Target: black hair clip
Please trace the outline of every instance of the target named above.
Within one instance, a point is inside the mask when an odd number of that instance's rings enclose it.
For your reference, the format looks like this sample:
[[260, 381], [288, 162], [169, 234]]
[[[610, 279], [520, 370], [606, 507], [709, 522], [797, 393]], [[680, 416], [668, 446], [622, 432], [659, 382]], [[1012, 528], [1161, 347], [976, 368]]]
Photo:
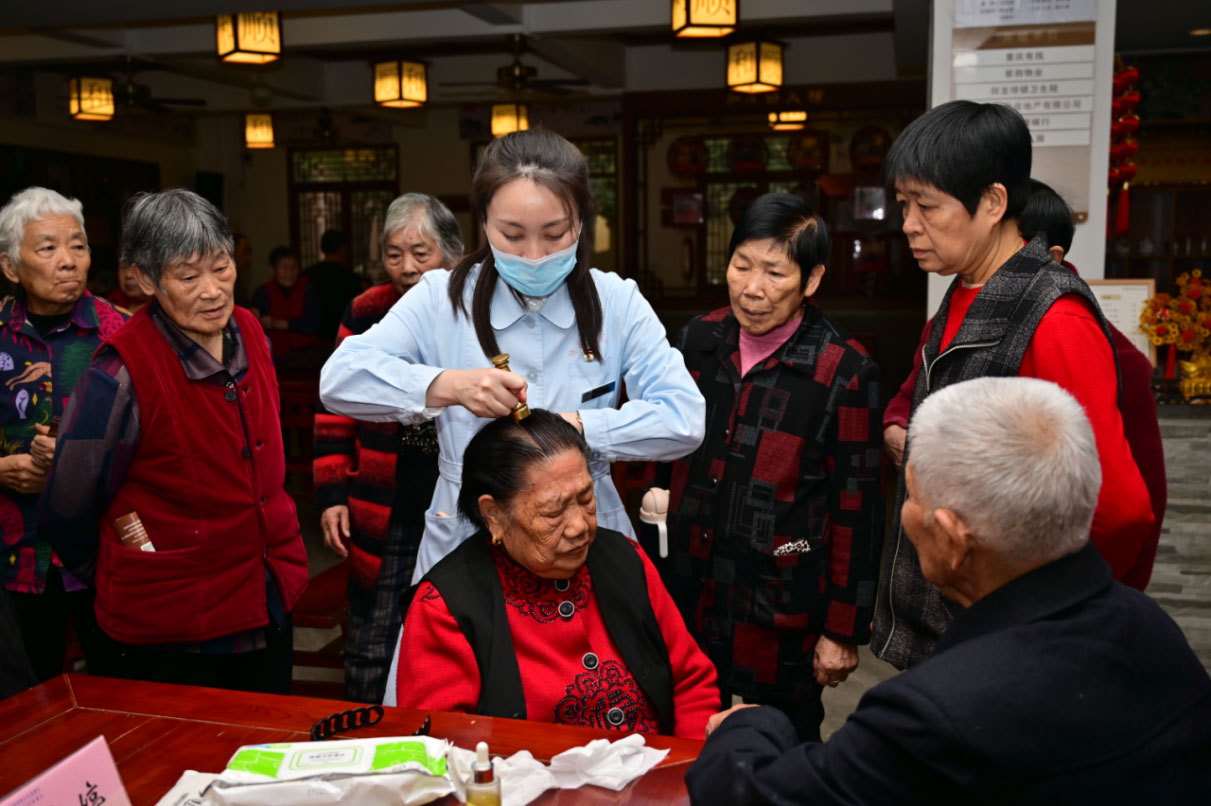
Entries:
[[337, 734], [356, 729], [375, 725], [381, 720], [384, 714], [383, 708], [378, 705], [359, 707], [334, 714], [318, 721], [312, 726], [310, 735], [311, 741], [322, 741], [330, 739]]
[[[331, 715], [316, 722], [311, 728], [310, 737], [311, 741], [323, 741], [333, 738], [336, 734], [375, 725], [383, 718], [384, 710], [379, 704], [347, 710]], [[428, 715], [412, 736], [428, 736], [431, 728], [431, 719]]]

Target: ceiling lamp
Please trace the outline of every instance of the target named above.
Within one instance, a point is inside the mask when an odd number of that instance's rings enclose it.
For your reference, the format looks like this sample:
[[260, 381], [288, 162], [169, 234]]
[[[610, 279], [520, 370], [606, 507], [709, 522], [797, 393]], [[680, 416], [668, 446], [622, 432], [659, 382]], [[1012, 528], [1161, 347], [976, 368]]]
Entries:
[[803, 110], [788, 110], [777, 112], [770, 112], [768, 118], [771, 129], [778, 131], [791, 131], [804, 129], [807, 118], [807, 113]]
[[278, 12], [252, 12], [233, 14], [221, 14], [217, 16], [216, 27], [217, 53], [222, 61], [235, 63], [264, 64], [277, 60], [281, 54], [281, 32]]
[[721, 37], [732, 33], [737, 23], [739, 0], [672, 0], [672, 30], [677, 37]]
[[110, 121], [115, 113], [115, 104], [113, 88], [113, 81], [109, 78], [79, 76], [71, 79], [69, 85], [69, 110], [71, 117], [77, 120], [94, 121]]
[[426, 64], [415, 61], [398, 60], [374, 63], [374, 101], [379, 106], [398, 108], [406, 108], [422, 106], [427, 100]]
[[782, 57], [783, 46], [773, 42], [757, 40], [728, 46], [727, 79], [728, 87], [735, 92], [756, 93], [773, 91], [782, 85], [783, 78]]
[[524, 131], [529, 129], [527, 107], [523, 104], [497, 104], [492, 106], [491, 128], [492, 136], [499, 137], [517, 131]]
[[250, 113], [245, 115], [245, 146], [249, 149], [266, 149], [275, 147], [272, 115], [267, 113]]

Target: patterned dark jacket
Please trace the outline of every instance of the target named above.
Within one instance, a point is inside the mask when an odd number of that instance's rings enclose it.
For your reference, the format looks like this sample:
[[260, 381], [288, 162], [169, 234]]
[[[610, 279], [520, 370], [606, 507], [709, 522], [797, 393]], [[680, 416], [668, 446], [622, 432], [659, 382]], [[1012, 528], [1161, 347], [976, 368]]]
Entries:
[[[351, 579], [367, 593], [375, 589], [382, 563], [383, 545], [391, 519], [403, 517], [423, 524], [423, 513], [430, 503], [437, 478], [437, 436], [432, 421], [411, 427], [393, 423], [365, 422], [329, 412], [319, 403], [315, 419], [313, 476], [318, 510], [344, 504], [349, 506], [351, 541]], [[337, 344], [349, 335], [360, 334], [379, 321], [401, 296], [389, 282], [367, 290], [350, 303], [337, 335]], [[403, 578], [411, 579], [411, 569]]]
[[759, 699], [763, 696], [799, 698], [811, 681], [813, 648], [821, 632], [844, 644], [867, 642], [883, 526], [880, 484], [881, 440], [878, 369], [860, 345], [809, 304], [798, 329], [775, 353], [740, 378], [739, 323], [727, 308], [693, 319], [681, 333], [679, 348], [707, 403], [706, 436], [698, 451], [672, 465], [669, 516], [670, 557], [663, 568], [667, 582], [691, 629], [718, 668], [722, 689]]

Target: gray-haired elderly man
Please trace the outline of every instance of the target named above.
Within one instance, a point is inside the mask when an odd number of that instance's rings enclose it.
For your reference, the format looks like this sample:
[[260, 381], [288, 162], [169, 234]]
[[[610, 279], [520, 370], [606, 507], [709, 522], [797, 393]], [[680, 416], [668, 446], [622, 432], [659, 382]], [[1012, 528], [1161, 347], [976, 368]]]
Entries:
[[98, 345], [124, 325], [127, 315], [85, 290], [91, 260], [81, 203], [46, 188], [30, 187], [14, 195], [0, 211], [0, 268], [15, 290], [0, 302], [0, 546], [0, 579], [10, 594], [24, 644], [38, 681], [48, 679], [62, 672], [69, 613], [90, 663], [94, 660], [92, 592], [69, 572], [64, 572], [37, 528], [38, 501], [57, 445], [49, 425], [62, 414], [72, 389]]
[[1116, 582], [1088, 536], [1101, 482], [1097, 445], [1081, 405], [1051, 382], [1025, 378], [983, 378], [951, 385], [927, 398], [911, 418], [903, 526], [919, 554], [924, 576], [963, 607], [928, 660], [867, 692], [846, 724], [826, 742], [799, 744], [787, 718], [774, 708], [735, 708], [712, 717], [703, 753], [686, 776], [694, 803], [866, 804], [903, 803], [1185, 803], [1205, 800], [1211, 781], [1211, 681], [1173, 621], [1145, 595]]
[[[401, 626], [398, 600], [411, 579], [424, 523], [424, 512], [432, 497], [437, 477], [437, 444], [434, 424], [428, 421], [417, 426], [363, 422], [327, 412], [321, 405], [316, 414], [314, 476], [317, 503], [326, 544], [342, 556], [351, 556], [348, 592], [350, 608], [345, 654], [347, 700], [367, 702], [382, 702], [395, 641]], [[454, 268], [462, 258], [463, 242], [458, 222], [444, 204], [427, 194], [410, 193], [400, 196], [389, 206], [383, 228], [382, 254], [389, 281], [357, 296], [346, 309], [337, 340], [369, 330], [430, 268]]]
[[139, 194], [128, 202], [123, 221], [124, 257], [139, 270], [138, 284], [154, 300], [107, 340], [73, 392], [40, 511], [43, 532], [70, 570], [95, 582], [97, 623], [103, 634], [102, 662], [90, 667], [94, 672], [116, 677], [288, 693], [291, 679], [292, 639], [290, 613], [307, 582], [307, 562], [293, 501], [286, 494], [277, 384], [265, 334], [251, 312], [234, 306], [233, 237], [224, 218], [207, 200], [187, 190]]

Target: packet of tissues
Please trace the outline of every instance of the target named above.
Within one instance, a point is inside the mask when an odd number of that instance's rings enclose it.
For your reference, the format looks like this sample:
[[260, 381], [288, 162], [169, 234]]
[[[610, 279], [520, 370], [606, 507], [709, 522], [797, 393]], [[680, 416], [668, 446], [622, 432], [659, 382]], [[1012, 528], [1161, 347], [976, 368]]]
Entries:
[[383, 737], [335, 741], [253, 745], [239, 748], [205, 794], [206, 802], [226, 806], [269, 806], [273, 804], [289, 803], [295, 806], [328, 806], [335, 803], [357, 803], [363, 806], [399, 806], [419, 806], [455, 792], [447, 772], [448, 741], [430, 737]]

